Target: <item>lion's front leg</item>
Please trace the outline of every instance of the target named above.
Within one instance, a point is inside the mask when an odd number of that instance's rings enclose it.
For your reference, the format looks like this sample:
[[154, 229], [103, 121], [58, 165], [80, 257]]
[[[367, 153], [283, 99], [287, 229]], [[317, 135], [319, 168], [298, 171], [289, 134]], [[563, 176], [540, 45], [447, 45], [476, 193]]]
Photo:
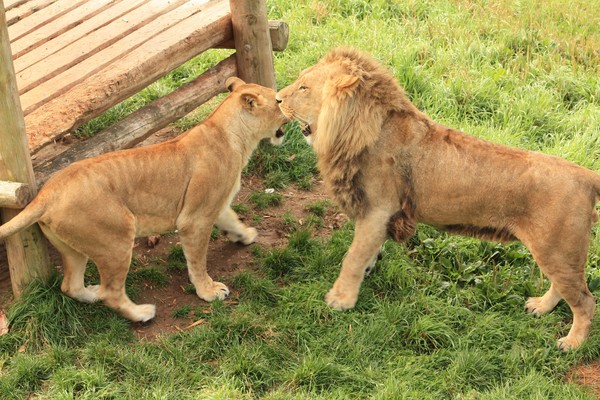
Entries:
[[333, 308], [339, 310], [344, 310], [354, 308], [357, 300], [360, 287], [366, 271], [377, 259], [381, 247], [387, 237], [386, 226], [390, 214], [382, 211], [370, 213], [367, 217], [356, 221], [354, 238], [348, 252], [343, 261], [340, 274], [332, 288], [327, 294], [325, 299], [328, 305]]
[[235, 212], [228, 206], [227, 208], [223, 210], [214, 224], [222, 231], [226, 233], [229, 240], [233, 242], [240, 242], [247, 245], [254, 243], [258, 235], [256, 228], [249, 227], [242, 223]]

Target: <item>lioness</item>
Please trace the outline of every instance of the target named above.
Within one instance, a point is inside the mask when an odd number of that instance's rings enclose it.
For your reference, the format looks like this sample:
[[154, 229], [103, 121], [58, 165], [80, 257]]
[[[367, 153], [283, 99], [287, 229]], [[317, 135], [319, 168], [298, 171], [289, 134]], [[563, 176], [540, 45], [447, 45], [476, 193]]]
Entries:
[[[83, 302], [93, 302], [100, 300], [132, 321], [146, 321], [155, 317], [155, 305], [135, 305], [125, 293], [125, 280], [129, 269], [135, 237], [177, 229], [188, 265], [189, 276], [199, 297], [207, 301], [224, 298], [230, 292], [224, 284], [213, 281], [207, 273], [206, 264], [207, 249], [213, 223], [228, 234], [230, 240], [250, 244], [256, 239], [257, 232], [239, 221], [229, 204], [239, 189], [241, 172], [259, 141], [269, 137], [275, 145], [283, 142], [283, 132], [279, 129], [288, 120], [277, 107], [274, 90], [244, 82], [235, 76], [225, 81], [230, 93], [205, 121], [176, 138], [160, 144], [110, 153], [75, 163], [56, 174], [46, 183], [31, 203], [17, 216], [0, 227], [0, 240], [37, 222], [44, 234], [62, 255], [64, 272], [61, 290], [71, 297]], [[88, 257], [99, 267], [100, 286], [84, 286], [84, 273]]]
[[348, 309], [354, 307], [366, 269], [375, 262], [379, 248], [389, 235], [396, 241], [406, 240], [414, 233], [417, 221], [448, 231], [501, 242], [519, 240], [526, 245], [543, 272], [551, 281], [550, 289], [541, 297], [528, 298], [526, 310], [537, 316], [550, 312], [563, 297], [569, 305], [574, 317], [570, 332], [557, 343], [562, 350], [577, 348], [587, 337], [595, 309], [595, 301], [586, 284], [584, 271], [591, 227], [599, 218], [594, 206], [600, 198], [600, 175], [559, 158], [491, 143], [438, 124], [419, 111], [408, 99], [390, 72], [367, 55], [352, 49], [344, 48], [333, 50], [314, 66], [302, 71], [295, 82], [278, 92], [277, 99], [284, 114], [305, 123], [304, 133], [318, 155], [318, 164], [329, 192], [347, 213], [356, 220], [354, 240], [343, 262], [340, 275], [326, 297], [327, 304], [336, 309]]

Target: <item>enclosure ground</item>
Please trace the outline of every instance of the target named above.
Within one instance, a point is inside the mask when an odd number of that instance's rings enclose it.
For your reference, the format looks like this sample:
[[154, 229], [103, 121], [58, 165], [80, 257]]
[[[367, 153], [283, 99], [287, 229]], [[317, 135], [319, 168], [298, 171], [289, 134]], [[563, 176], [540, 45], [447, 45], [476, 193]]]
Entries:
[[[246, 224], [257, 228], [259, 235], [255, 244], [246, 246], [228, 241], [224, 235], [219, 235], [210, 241], [207, 264], [209, 273], [213, 279], [221, 281], [231, 288], [234, 277], [245, 270], [260, 275], [262, 270], [254, 263], [253, 247], [269, 248], [286, 246], [289, 233], [285, 220], [291, 218], [299, 225], [309, 223], [312, 215], [307, 206], [327, 199], [322, 183], [317, 182], [310, 191], [290, 187], [276, 191], [282, 199], [279, 205], [269, 207], [263, 210], [251, 205], [251, 198], [254, 193], [264, 193], [266, 189], [262, 179], [245, 175], [240, 192], [234, 200], [233, 205], [247, 205], [247, 211], [240, 212], [240, 217]], [[150, 281], [145, 281], [134, 299], [138, 303], [154, 303], [157, 307], [157, 316], [149, 323], [132, 323], [131, 327], [140, 341], [156, 341], [162, 336], [197, 328], [204, 323], [204, 315], [211, 314], [211, 304], [199, 299], [189, 288], [189, 282], [186, 269], [168, 268], [168, 258], [173, 248], [179, 245], [179, 239], [176, 231], [162, 236], [155, 246], [148, 245], [146, 238], [140, 238], [135, 242], [133, 272], [151, 267], [159, 269], [167, 278], [165, 283], [155, 284]], [[567, 380], [587, 388], [600, 399], [600, 360], [575, 367], [567, 376]], [[329, 237], [332, 231], [345, 223], [348, 218], [332, 206], [327, 208], [320, 225], [312, 230], [314, 234], [324, 238]], [[0, 310], [9, 305], [11, 300], [4, 247], [0, 244]], [[163, 141], [177, 134], [176, 130], [165, 130], [153, 136], [146, 144]], [[230, 306], [236, 307], [242, 288], [233, 289], [226, 303]], [[177, 315], [177, 310], [185, 306], [193, 311], [182, 317]], [[54, 264], [60, 266], [60, 258], [56, 251], [51, 251]]]

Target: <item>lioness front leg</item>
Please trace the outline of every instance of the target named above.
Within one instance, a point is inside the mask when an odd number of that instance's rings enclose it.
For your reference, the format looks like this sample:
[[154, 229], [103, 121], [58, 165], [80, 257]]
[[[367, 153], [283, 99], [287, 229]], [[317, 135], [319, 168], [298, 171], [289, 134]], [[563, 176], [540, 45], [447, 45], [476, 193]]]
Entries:
[[227, 208], [223, 210], [214, 224], [222, 231], [226, 233], [229, 240], [235, 243], [240, 242], [247, 245], [254, 243], [258, 235], [257, 231], [255, 228], [247, 226], [240, 221], [236, 213], [228, 206]]
[[356, 221], [354, 239], [343, 261], [340, 274], [332, 288], [327, 294], [325, 299], [328, 305], [333, 308], [339, 310], [344, 310], [353, 308], [356, 303], [361, 283], [365, 275], [365, 271], [376, 261], [381, 247], [387, 237], [386, 224], [389, 218], [389, 213], [381, 212], [373, 212], [365, 218]]
[[208, 247], [212, 225], [211, 223], [199, 223], [198, 226], [191, 225], [183, 228], [179, 228], [180, 239], [187, 263], [189, 277], [196, 290], [197, 295], [202, 299], [209, 302], [218, 299], [223, 300], [229, 293], [229, 289], [222, 283], [214, 281], [207, 273], [206, 262]]

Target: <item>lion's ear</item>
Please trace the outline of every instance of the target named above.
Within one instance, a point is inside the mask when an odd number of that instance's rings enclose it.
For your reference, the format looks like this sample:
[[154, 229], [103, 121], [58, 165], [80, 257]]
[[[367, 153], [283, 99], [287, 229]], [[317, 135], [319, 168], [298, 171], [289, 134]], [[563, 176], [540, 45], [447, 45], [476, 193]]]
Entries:
[[244, 94], [243, 92], [240, 98], [242, 103], [242, 107], [246, 109], [250, 110], [256, 107], [259, 103], [259, 99], [257, 95], [253, 93], [249, 92], [245, 92]]
[[354, 75], [344, 74], [334, 79], [334, 85], [338, 91], [343, 92], [349, 91], [355, 87], [358, 83], [359, 77]]
[[243, 80], [239, 78], [234, 76], [227, 79], [225, 85], [228, 91], [231, 92], [235, 90], [238, 87], [246, 83]]

